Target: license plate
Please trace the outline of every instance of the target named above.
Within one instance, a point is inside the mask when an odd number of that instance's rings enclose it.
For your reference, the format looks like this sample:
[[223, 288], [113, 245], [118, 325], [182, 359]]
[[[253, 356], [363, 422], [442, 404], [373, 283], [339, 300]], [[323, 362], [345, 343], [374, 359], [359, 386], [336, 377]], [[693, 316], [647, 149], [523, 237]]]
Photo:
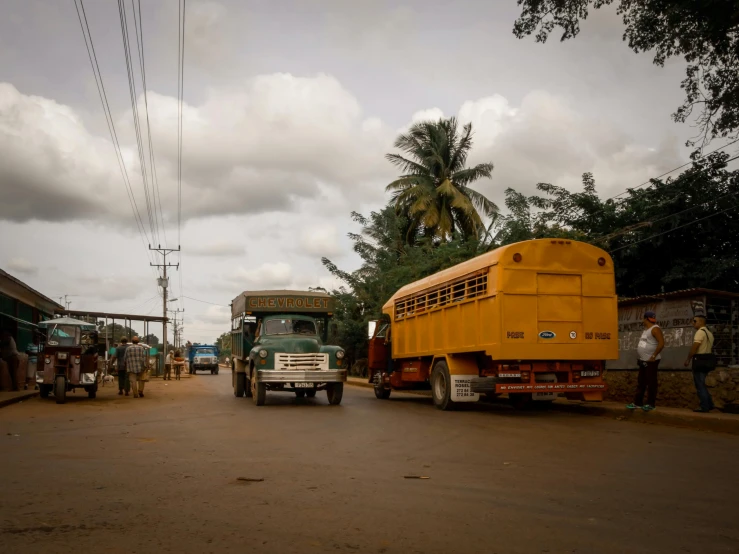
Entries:
[[585, 371], [581, 371], [581, 377], [598, 377], [600, 374], [600, 372], [596, 370], [587, 370]]
[[294, 386], [296, 388], [314, 388], [314, 383], [302, 382], [300, 383], [295, 383]]

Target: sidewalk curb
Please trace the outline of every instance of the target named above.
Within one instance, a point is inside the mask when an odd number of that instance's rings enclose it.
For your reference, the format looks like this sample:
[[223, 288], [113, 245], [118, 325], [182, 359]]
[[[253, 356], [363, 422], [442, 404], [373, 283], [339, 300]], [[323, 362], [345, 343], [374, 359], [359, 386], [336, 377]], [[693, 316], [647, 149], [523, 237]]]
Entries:
[[26, 391], [25, 394], [20, 394], [13, 397], [0, 400], [0, 408], [24, 401], [39, 395], [39, 391]]
[[[596, 403], [588, 404], [570, 402], [565, 400], [556, 400], [549, 409], [555, 411], [583, 415], [606, 417], [621, 421], [651, 425], [658, 425], [722, 433], [734, 435], [739, 435], [739, 415], [714, 413], [710, 414], [699, 414], [677, 409], [658, 409], [648, 413], [641, 410], [628, 410], [622, 405], [613, 403], [603, 404]], [[365, 381], [347, 380], [346, 384], [362, 388], [373, 388], [373, 385]], [[424, 393], [428, 396], [428, 391], [401, 391], [407, 393]]]

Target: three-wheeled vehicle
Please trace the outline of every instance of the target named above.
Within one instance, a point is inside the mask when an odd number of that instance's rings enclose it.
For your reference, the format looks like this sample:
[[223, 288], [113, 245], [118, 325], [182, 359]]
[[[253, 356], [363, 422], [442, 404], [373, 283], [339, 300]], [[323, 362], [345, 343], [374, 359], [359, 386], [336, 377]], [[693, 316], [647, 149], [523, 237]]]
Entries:
[[95, 325], [84, 321], [67, 317], [62, 317], [38, 323], [39, 327], [46, 331], [43, 343], [43, 349], [39, 356], [36, 378], [41, 398], [47, 398], [52, 391], [58, 404], [65, 404], [67, 392], [81, 387], [87, 392], [89, 398], [95, 398], [100, 378], [98, 367], [98, 335]]

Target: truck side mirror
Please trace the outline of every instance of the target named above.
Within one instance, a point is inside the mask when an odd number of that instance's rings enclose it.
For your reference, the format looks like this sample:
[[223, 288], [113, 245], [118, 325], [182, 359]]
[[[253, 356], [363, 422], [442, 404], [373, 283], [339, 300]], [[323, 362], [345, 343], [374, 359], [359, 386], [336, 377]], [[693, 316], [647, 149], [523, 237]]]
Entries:
[[368, 322], [368, 337], [369, 339], [373, 338], [378, 324], [378, 320], [373, 320]]

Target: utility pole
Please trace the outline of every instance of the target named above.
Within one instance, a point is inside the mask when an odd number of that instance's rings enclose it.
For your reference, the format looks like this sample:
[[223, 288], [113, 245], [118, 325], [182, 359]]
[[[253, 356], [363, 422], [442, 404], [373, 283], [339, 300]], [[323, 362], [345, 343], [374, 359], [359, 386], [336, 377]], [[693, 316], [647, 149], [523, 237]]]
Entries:
[[58, 303], [65, 305], [66, 311], [69, 311], [69, 307], [73, 301], [69, 301], [68, 298], [77, 296], [79, 295], [70, 295], [66, 294], [62, 297], [59, 297], [60, 302]]
[[177, 315], [178, 313], [182, 313], [186, 310], [182, 309], [177, 309], [175, 310], [169, 310], [169, 314], [170, 313], [174, 314], [174, 324], [173, 322], [174, 330], [174, 344], [175, 348], [179, 348], [180, 346], [178, 339], [178, 334], [181, 329], [181, 325], [178, 326]]
[[163, 268], [163, 277], [159, 279], [159, 286], [161, 286], [163, 290], [163, 356], [167, 356], [167, 304], [168, 286], [167, 267], [174, 267], [179, 268], [179, 264], [167, 264], [167, 256], [173, 252], [179, 252], [181, 248], [163, 248], [159, 245], [156, 249], [149, 246], [149, 250], [159, 252], [163, 257], [163, 264], [156, 264], [150, 263], [151, 266]]

